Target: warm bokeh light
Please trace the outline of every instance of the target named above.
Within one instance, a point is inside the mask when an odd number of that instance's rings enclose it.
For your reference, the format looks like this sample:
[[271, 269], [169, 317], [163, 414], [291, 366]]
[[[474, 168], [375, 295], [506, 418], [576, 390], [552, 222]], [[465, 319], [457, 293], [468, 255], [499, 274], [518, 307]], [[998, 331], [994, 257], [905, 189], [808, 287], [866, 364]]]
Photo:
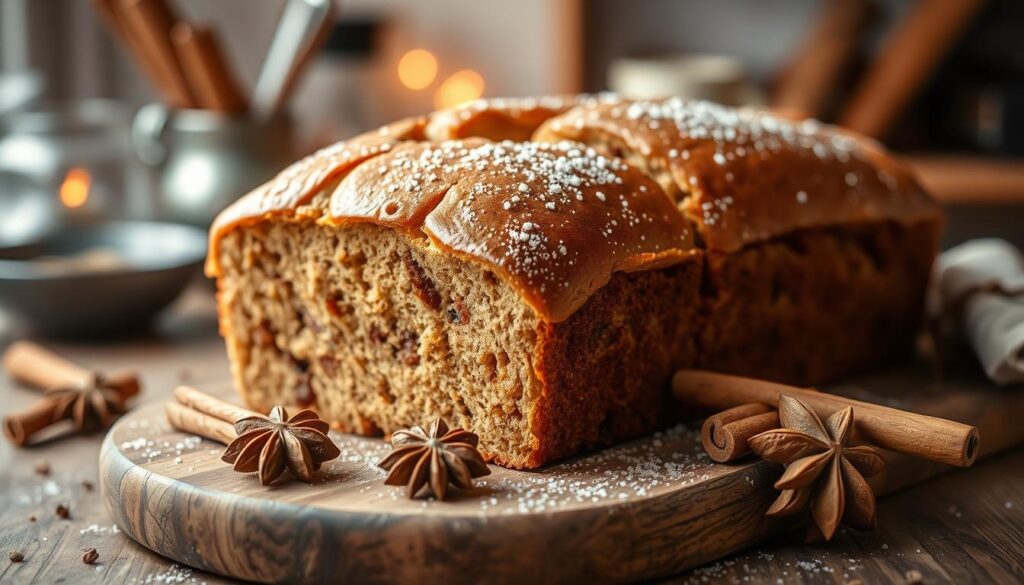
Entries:
[[436, 91], [434, 100], [436, 108], [441, 109], [453, 107], [479, 98], [483, 95], [485, 84], [483, 77], [476, 71], [466, 69], [455, 72], [444, 81]]
[[59, 194], [62, 204], [69, 208], [78, 208], [84, 205], [88, 198], [91, 178], [87, 170], [75, 167], [70, 169], [60, 187]]
[[401, 83], [409, 89], [418, 90], [426, 88], [433, 83], [437, 76], [438, 66], [436, 57], [429, 51], [422, 49], [414, 49], [405, 53], [398, 62], [398, 76]]

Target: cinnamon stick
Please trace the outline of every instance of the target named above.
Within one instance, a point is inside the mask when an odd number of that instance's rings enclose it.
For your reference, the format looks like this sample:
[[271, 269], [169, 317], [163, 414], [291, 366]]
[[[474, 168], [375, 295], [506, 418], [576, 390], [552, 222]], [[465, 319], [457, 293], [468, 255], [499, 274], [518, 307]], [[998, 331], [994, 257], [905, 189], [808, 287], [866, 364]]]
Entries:
[[713, 461], [722, 463], [732, 461], [750, 452], [748, 439], [759, 433], [780, 427], [778, 412], [767, 404], [751, 403], [734, 407], [707, 418], [702, 427], [702, 442], [705, 450]]
[[747, 378], [696, 370], [679, 370], [673, 378], [673, 392], [680, 401], [700, 407], [717, 410], [722, 410], [749, 403], [762, 403], [777, 408], [780, 394], [790, 394], [802, 400], [824, 419], [837, 411], [852, 405], [856, 413], [857, 428], [863, 440], [877, 446], [929, 460], [962, 467], [971, 466], [979, 452], [979, 434], [975, 427], [935, 417], [918, 414], [807, 389]]
[[233, 425], [238, 420], [253, 416], [263, 416], [258, 413], [213, 397], [194, 388], [186, 386], [180, 386], [174, 390], [174, 398], [180, 404], [193, 410]]
[[120, 0], [120, 8], [125, 17], [123, 21], [126, 29], [138, 42], [138, 46], [145, 54], [144, 59], [152, 61], [160, 72], [160, 76], [170, 93], [171, 106], [182, 108], [191, 108], [197, 105], [190, 87], [172, 45], [170, 32], [177, 19], [165, 0]]
[[[87, 419], [83, 410], [67, 408], [68, 392], [89, 392], [98, 387], [114, 394], [109, 398], [116, 406], [106, 404], [99, 412], [108, 414], [99, 417], [122, 411], [128, 400], [139, 393], [140, 387], [138, 377], [129, 371], [107, 377], [99, 375], [72, 362], [34, 343], [20, 341], [13, 343], [3, 354], [3, 364], [13, 379], [44, 392], [44, 397], [27, 410], [8, 414], [3, 419], [4, 433], [10, 441], [19, 446], [27, 445], [35, 435], [50, 426], [68, 419], [74, 419], [76, 425]], [[93, 403], [91, 398], [83, 398], [82, 408], [88, 409]], [[89, 429], [83, 426], [80, 431]]]
[[[74, 363], [35, 343], [24, 341], [14, 342], [3, 354], [3, 365], [11, 377], [19, 382], [44, 391], [50, 391], [58, 389], [84, 387], [92, 383], [95, 373]], [[106, 377], [104, 385], [118, 391], [125, 401], [139, 393], [140, 387], [138, 376], [132, 372], [119, 372]]]
[[4, 433], [12, 443], [18, 446], [25, 446], [39, 432], [57, 422], [57, 413], [59, 406], [54, 400], [41, 400], [27, 410], [7, 414], [3, 419], [3, 425]]
[[134, 35], [132, 30], [125, 24], [125, 16], [121, 8], [119, 0], [91, 0], [94, 8], [114, 36], [124, 45], [128, 52], [135, 60], [144, 74], [158, 90], [164, 100], [173, 105], [176, 101], [177, 97], [173, 81], [167, 78], [159, 63], [153, 59], [151, 53], [144, 48], [143, 42]]
[[219, 419], [176, 402], [169, 402], [165, 407], [165, 413], [170, 424], [176, 429], [226, 444], [228, 444], [237, 437], [233, 424]]
[[227, 62], [226, 57], [214, 32], [208, 27], [196, 26], [180, 21], [173, 28], [171, 34], [175, 50], [183, 66], [184, 71], [201, 107], [216, 112], [231, 114], [244, 112], [248, 108], [247, 99], [243, 93], [237, 80]]

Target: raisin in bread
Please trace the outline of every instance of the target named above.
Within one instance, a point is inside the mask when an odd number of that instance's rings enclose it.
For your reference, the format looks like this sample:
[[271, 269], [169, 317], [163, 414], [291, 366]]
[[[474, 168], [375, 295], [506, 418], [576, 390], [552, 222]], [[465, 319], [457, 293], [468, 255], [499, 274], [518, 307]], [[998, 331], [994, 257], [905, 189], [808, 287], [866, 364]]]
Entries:
[[217, 277], [220, 321], [239, 392], [250, 406], [263, 410], [280, 403], [314, 407], [340, 430], [368, 434], [390, 432], [440, 415], [479, 434], [486, 458], [511, 467], [532, 468], [557, 458], [652, 431], [664, 423], [667, 382], [675, 368], [701, 366], [801, 383], [822, 382], [905, 350], [917, 329], [925, 280], [935, 252], [941, 214], [907, 172], [876, 145], [814, 122], [795, 123], [760, 112], [678, 100], [633, 103], [608, 96], [487, 101], [400, 122], [325, 149], [295, 164], [223, 212], [212, 227], [208, 274]]

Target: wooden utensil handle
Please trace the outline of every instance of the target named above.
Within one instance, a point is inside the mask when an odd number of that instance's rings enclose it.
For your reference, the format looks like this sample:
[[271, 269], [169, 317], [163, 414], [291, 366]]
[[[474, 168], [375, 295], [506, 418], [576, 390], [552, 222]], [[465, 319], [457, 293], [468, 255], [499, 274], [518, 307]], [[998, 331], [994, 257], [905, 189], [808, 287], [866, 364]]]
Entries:
[[976, 12], [985, 4], [984, 0], [919, 0], [891, 35], [886, 44], [869, 69], [840, 117], [840, 124], [865, 135], [880, 138], [884, 135], [927, 80], [964, 29], [970, 24]]
[[146, 54], [145, 58], [151, 61], [159, 69], [161, 77], [171, 93], [171, 105], [180, 108], [191, 108], [197, 105], [172, 45], [170, 33], [176, 18], [165, 0], [122, 0], [121, 8], [125, 16], [125, 27], [136, 40], [139, 46]]
[[226, 57], [214, 33], [210, 28], [179, 22], [174, 27], [171, 33], [175, 50], [182, 64], [190, 86], [194, 91], [201, 107], [216, 112], [232, 114], [244, 112], [248, 106], [247, 99], [243, 93], [237, 80], [227, 62]]
[[92, 4], [97, 13], [117, 40], [120, 41], [130, 56], [134, 58], [142, 73], [146, 76], [168, 104], [174, 104], [178, 98], [172, 80], [166, 77], [159, 63], [154, 60], [151, 53], [145, 49], [140, 39], [137, 38], [125, 23], [125, 16], [120, 5], [120, 0], [93, 0]]

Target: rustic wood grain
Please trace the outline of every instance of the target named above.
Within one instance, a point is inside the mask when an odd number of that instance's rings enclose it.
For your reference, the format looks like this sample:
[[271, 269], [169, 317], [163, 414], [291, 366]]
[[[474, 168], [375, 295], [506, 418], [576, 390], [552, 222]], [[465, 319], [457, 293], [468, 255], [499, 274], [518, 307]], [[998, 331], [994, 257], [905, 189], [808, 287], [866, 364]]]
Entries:
[[[841, 531], [830, 545], [803, 545], [800, 533], [777, 536], [743, 553], [735, 554], [668, 579], [666, 583], [846, 583], [858, 579], [865, 583], [903, 582], [907, 570], [920, 570], [927, 583], [1024, 583], [1024, 450], [1020, 449], [978, 463], [973, 469], [957, 470], [879, 501], [879, 529], [871, 534]], [[98, 486], [97, 461], [102, 435], [55, 440], [34, 447], [20, 449], [0, 440], [0, 583], [226, 583], [235, 581], [186, 567], [154, 553], [112, 529], [114, 519], [106, 513]], [[78, 363], [104, 370], [133, 367], [142, 373], [145, 389], [139, 400], [152, 405], [167, 400], [176, 384], [187, 383], [230, 397], [229, 373], [222, 342], [216, 337], [216, 325], [208, 289], [197, 288], [146, 338], [91, 345], [46, 343]], [[888, 372], [864, 379], [862, 386], [847, 385], [842, 390], [857, 398], [903, 407], [923, 392], [948, 403], [944, 407], [971, 409], [972, 399], [945, 395], [920, 368], [899, 374]], [[39, 398], [38, 392], [22, 388], [0, 375], [0, 410], [20, 410]], [[1013, 414], [994, 408], [982, 408], [963, 417], [984, 416], [1007, 428]], [[881, 379], [896, 380], [901, 391], [885, 397], [869, 392]], [[92, 568], [81, 562], [82, 548], [97, 547], [101, 565]], [[71, 505], [71, 519], [59, 520], [53, 508], [63, 501]], [[40, 460], [48, 461], [52, 470], [48, 477], [37, 476], [32, 467]], [[12, 549], [26, 553], [24, 563], [10, 565], [5, 558]], [[655, 542], [662, 555], [673, 555], [673, 542], [661, 538]], [[921, 478], [892, 465], [887, 473], [902, 473], [902, 481], [914, 482]], [[285, 554], [301, 554], [301, 543], [280, 543]], [[966, 389], [973, 384], [992, 394], [993, 390], [977, 383], [950, 382]], [[81, 485], [84, 479], [97, 485], [91, 493]], [[374, 574], [356, 573], [366, 580], [374, 580]], [[482, 563], [501, 559], [479, 558]], [[980, 422], [982, 429], [994, 423]]]
[[[791, 520], [769, 521], [762, 516], [777, 494], [772, 485], [781, 468], [755, 459], [732, 465], [713, 464], [701, 451], [698, 425], [672, 431], [529, 472], [492, 468], [494, 475], [479, 481], [480, 489], [449, 502], [406, 500], [398, 488], [382, 486], [383, 473], [372, 464], [387, 451], [383, 441], [335, 434], [343, 453], [339, 460], [325, 464], [320, 480], [310, 487], [296, 482], [266, 490], [253, 475], [236, 474], [219, 460], [221, 446], [171, 429], [160, 408], [148, 408], [122, 419], [106, 438], [100, 457], [100, 477], [108, 509], [126, 533], [149, 548], [188, 565], [246, 580], [320, 582], [327, 580], [356, 582], [369, 575], [382, 582], [404, 582], [416, 579], [450, 583], [477, 582], [485, 570], [488, 582], [622, 582], [666, 576], [726, 556], [794, 524]], [[1014, 422], [1024, 415], [1024, 396], [976, 391], [953, 386], [910, 400], [909, 409], [986, 423], [982, 453], [991, 453], [1024, 441], [1024, 428]], [[880, 494], [947, 470], [943, 466], [891, 453], [888, 471], [871, 482]], [[868, 387], [847, 388], [897, 397], [907, 379], [898, 371]]]

